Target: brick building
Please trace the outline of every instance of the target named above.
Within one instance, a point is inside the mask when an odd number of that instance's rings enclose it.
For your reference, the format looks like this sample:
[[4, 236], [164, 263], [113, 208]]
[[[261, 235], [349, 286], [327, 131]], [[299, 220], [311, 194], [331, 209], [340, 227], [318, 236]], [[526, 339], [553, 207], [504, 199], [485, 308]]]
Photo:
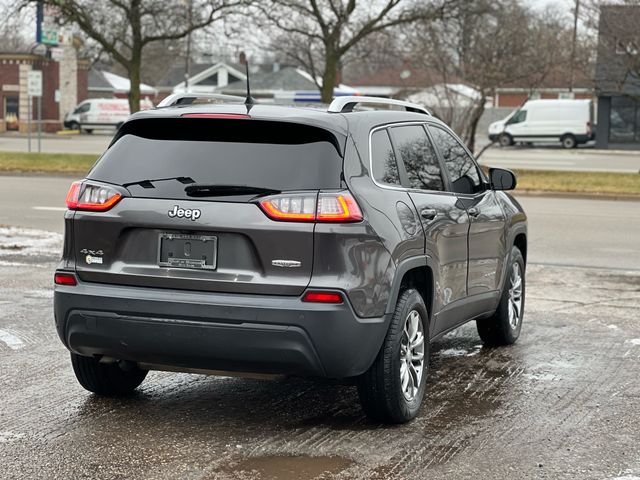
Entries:
[[640, 29], [640, 5], [606, 5], [601, 7], [599, 23], [599, 35], [596, 68], [596, 89], [598, 97], [598, 114], [596, 144], [597, 148], [626, 149], [640, 150]]
[[495, 88], [493, 97], [494, 101], [493, 106], [498, 107], [517, 108], [523, 105], [527, 100], [542, 99], [595, 99], [594, 81], [591, 74], [578, 70], [574, 72], [572, 89], [568, 88], [571, 83], [570, 70], [564, 67], [556, 67], [545, 76], [544, 80], [535, 86], [530, 86], [523, 84], [500, 85]]
[[[60, 49], [61, 53], [59, 59], [55, 60], [43, 55], [28, 53], [0, 53], [0, 132], [15, 130], [26, 134], [28, 128], [29, 106], [27, 94], [27, 82], [28, 72], [32, 70], [42, 70], [43, 85], [42, 108], [42, 132], [55, 132], [61, 129], [64, 115], [75, 107], [77, 103], [87, 98], [89, 61], [77, 60], [76, 51], [71, 45]], [[37, 119], [37, 99], [33, 98], [31, 119]], [[32, 123], [32, 131], [38, 127]]]

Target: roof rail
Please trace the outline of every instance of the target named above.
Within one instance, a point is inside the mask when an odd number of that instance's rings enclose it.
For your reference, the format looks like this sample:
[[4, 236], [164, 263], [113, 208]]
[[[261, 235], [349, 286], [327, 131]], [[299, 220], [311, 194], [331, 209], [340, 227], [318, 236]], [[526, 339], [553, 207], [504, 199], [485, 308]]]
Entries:
[[157, 105], [157, 108], [167, 107], [181, 105], [190, 105], [201, 99], [206, 100], [211, 100], [211, 103], [244, 103], [244, 97], [220, 94], [196, 93], [176, 93], [168, 96]]
[[342, 96], [334, 99], [328, 108], [327, 112], [334, 113], [341, 113], [352, 112], [356, 105], [365, 103], [370, 104], [377, 104], [392, 105], [404, 107], [406, 111], [430, 115], [432, 114], [424, 107], [420, 105], [400, 100], [376, 97], [358, 96]]

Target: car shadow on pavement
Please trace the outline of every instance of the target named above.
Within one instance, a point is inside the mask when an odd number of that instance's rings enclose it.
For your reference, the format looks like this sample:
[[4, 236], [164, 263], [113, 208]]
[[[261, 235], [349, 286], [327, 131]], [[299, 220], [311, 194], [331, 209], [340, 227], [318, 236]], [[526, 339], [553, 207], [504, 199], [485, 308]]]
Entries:
[[[205, 428], [226, 432], [235, 428], [264, 430], [317, 427], [354, 431], [377, 429], [379, 425], [368, 421], [360, 407], [356, 388], [353, 381], [338, 381], [319, 379], [288, 378], [278, 381], [155, 372], [151, 372], [139, 390], [127, 397], [109, 398], [88, 395], [78, 411], [79, 417], [88, 419], [106, 415], [135, 419], [142, 425], [162, 425], [191, 430]], [[503, 357], [509, 358], [514, 349], [487, 349], [482, 347], [474, 329], [464, 327], [433, 344], [426, 396], [418, 421], [433, 417], [433, 410], [445, 414], [449, 422], [456, 414], [468, 411], [470, 404], [462, 394], [466, 386], [480, 374], [484, 379], [492, 379], [483, 394], [477, 394], [477, 405], [471, 405], [478, 414], [488, 406], [481, 398], [490, 394], [495, 400], [499, 395], [494, 390], [500, 386], [499, 377], [505, 373], [501, 369], [494, 373], [484, 363]]]

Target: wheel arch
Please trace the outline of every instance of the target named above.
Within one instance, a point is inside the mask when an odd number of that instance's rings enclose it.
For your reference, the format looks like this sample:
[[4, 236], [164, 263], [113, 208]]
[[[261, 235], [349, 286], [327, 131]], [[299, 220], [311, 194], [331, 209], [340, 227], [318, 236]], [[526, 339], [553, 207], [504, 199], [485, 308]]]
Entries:
[[429, 319], [433, 318], [434, 282], [433, 270], [430, 261], [430, 257], [424, 256], [404, 260], [398, 266], [396, 270], [386, 311], [388, 313], [393, 313], [401, 291], [406, 288], [415, 288], [421, 295], [427, 308]]
[[527, 238], [525, 232], [520, 232], [515, 235], [513, 242], [513, 245], [517, 247], [521, 252], [526, 266], [527, 258]]

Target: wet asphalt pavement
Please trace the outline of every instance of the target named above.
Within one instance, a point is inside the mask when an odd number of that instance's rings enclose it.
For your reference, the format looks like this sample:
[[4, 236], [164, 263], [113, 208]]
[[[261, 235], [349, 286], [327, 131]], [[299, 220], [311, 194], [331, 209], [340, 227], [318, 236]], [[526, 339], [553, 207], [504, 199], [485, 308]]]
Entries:
[[426, 400], [417, 419], [407, 425], [391, 427], [369, 423], [360, 408], [354, 387], [333, 382], [300, 380], [267, 381], [152, 372], [134, 396], [118, 399], [99, 398], [86, 392], [75, 381], [67, 354], [57, 337], [53, 323], [51, 283], [61, 236], [4, 229], [0, 234], [0, 479], [79, 479], [276, 479], [320, 478], [327, 479], [471, 479], [640, 479], [640, 272], [530, 265], [525, 320], [520, 341], [513, 348], [483, 349], [472, 322], [433, 345]]

